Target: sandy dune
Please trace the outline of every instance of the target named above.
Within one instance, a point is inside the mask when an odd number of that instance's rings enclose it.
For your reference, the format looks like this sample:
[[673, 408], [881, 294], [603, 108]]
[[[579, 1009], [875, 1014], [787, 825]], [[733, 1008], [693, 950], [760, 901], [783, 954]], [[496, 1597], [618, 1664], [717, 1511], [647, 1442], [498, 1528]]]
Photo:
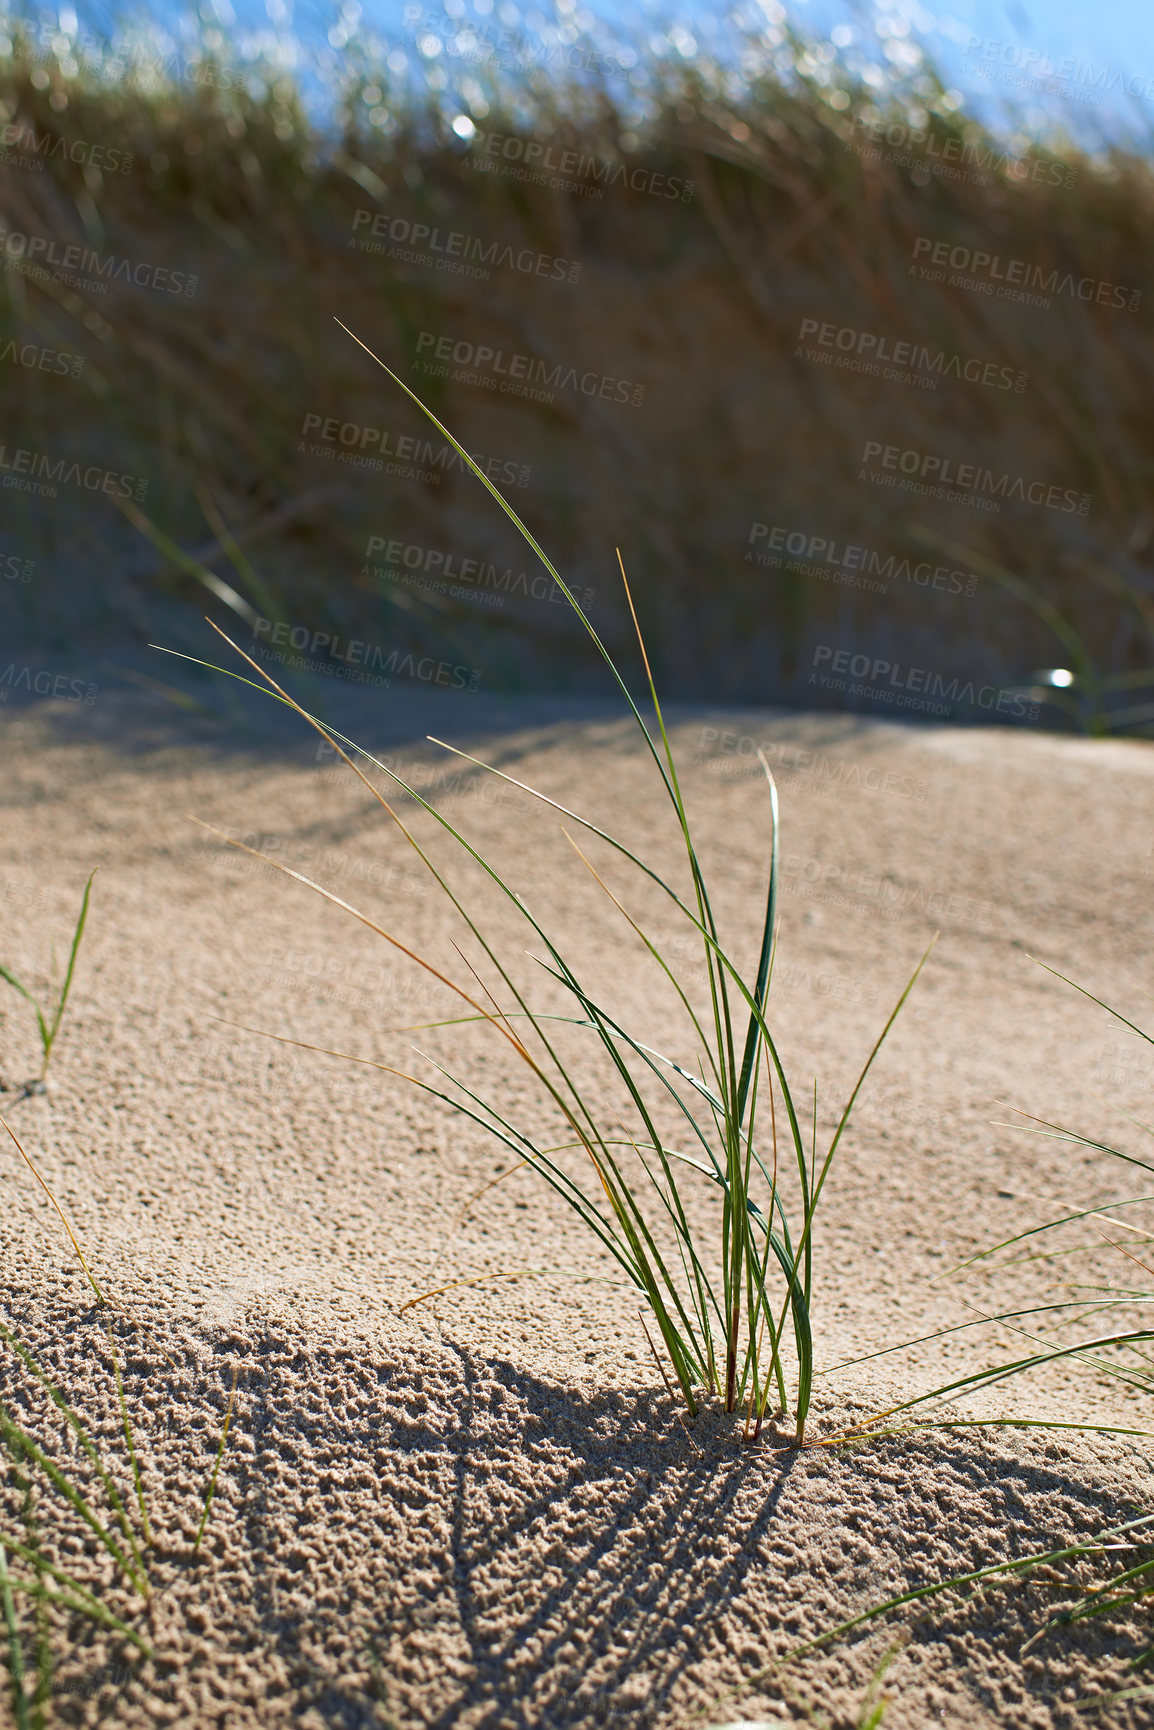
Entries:
[[[910, 1637], [886, 1673], [886, 1727], [1073, 1724], [1070, 1701], [1125, 1678], [1136, 1635], [1121, 1621], [1021, 1647], [1052, 1599], [1016, 1588], [885, 1625], [791, 1666], [783, 1682], [715, 1704], [789, 1646], [909, 1585], [1091, 1530], [1151, 1503], [1144, 1443], [1000, 1429], [935, 1432], [842, 1451], [741, 1446], [740, 1421], [708, 1409], [688, 1433], [659, 1379], [629, 1293], [554, 1196], [525, 1171], [470, 1199], [508, 1164], [502, 1149], [397, 1078], [239, 1030], [235, 1023], [406, 1067], [412, 1038], [458, 1052], [462, 1073], [538, 1123], [544, 1108], [492, 1035], [390, 1033], [446, 1012], [414, 967], [312, 891], [220, 845], [188, 812], [276, 853], [462, 976], [454, 917], [402, 835], [301, 726], [225, 728], [143, 698], [102, 697], [92, 709], [42, 704], [6, 710], [2, 961], [34, 980], [66, 942], [86, 871], [99, 864], [88, 935], [48, 1095], [14, 1100], [37, 1058], [31, 1014], [12, 992], [1, 1002], [6, 1113], [54, 1186], [118, 1312], [100, 1317], [52, 1214], [11, 1147], [0, 1158], [5, 1315], [87, 1414], [125, 1485], [106, 1330], [119, 1340], [159, 1547], [150, 1635], [165, 1661], [126, 1680], [112, 1645], [85, 1632], [60, 1669], [60, 1721], [126, 1725], [677, 1726], [745, 1717], [855, 1725], [872, 1672], [904, 1626]], [[1138, 1142], [1112, 1106], [1149, 1116], [1154, 1064], [1097, 1009], [1030, 961], [1034, 954], [1139, 1020], [1148, 1017], [1154, 911], [1154, 754], [1145, 746], [782, 714], [677, 712], [676, 738], [724, 929], [752, 960], [764, 895], [769, 813], [749, 741], [765, 747], [782, 789], [783, 897], [774, 1011], [787, 1061], [828, 1124], [933, 930], [942, 936], [856, 1115], [818, 1224], [816, 1440], [862, 1414], [1021, 1348], [1007, 1328], [982, 1327], [842, 1371], [837, 1364], [991, 1310], [1042, 1300], [1068, 1265], [1035, 1259], [990, 1277], [930, 1282], [971, 1253], [1074, 1205], [1142, 1193], [1142, 1172], [996, 1125], [1007, 1100], [1051, 1119]], [[506, 867], [537, 913], [579, 949], [598, 992], [653, 1043], [692, 1059], [668, 992], [550, 814], [449, 765], [424, 732], [467, 743], [676, 869], [676, 834], [636, 739], [613, 705], [390, 696], [346, 718]], [[966, 1409], [1151, 1424], [1154, 1413], [1080, 1367], [990, 1393]], [[521, 928], [445, 841], [432, 845], [543, 1004], [554, 1000]], [[701, 964], [665, 910], [601, 849], [590, 854], [699, 986]], [[185, 1558], [235, 1372], [238, 1405], [201, 1562]], [[434, 1286], [523, 1270], [518, 1278], [460, 1285], [402, 1314], [399, 1306]], [[14, 1394], [19, 1409], [59, 1444], [41, 1397]]]

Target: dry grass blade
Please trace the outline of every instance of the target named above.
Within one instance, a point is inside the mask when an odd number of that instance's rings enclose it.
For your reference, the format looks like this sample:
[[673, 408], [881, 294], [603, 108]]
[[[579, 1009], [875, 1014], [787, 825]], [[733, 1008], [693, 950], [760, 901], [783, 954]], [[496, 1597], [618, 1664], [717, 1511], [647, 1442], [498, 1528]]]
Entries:
[[73, 1231], [55, 1195], [11, 1127], [4, 1118], [0, 1116], [0, 1124], [6, 1131], [59, 1217], [88, 1281], [100, 1304], [104, 1305], [106, 1300], [90, 1269]]

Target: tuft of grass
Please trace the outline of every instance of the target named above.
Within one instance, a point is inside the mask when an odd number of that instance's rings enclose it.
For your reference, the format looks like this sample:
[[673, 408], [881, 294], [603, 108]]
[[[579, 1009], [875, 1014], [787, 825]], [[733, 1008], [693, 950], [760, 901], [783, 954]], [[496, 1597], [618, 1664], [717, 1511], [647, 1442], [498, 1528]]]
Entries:
[[[275, 698], [291, 707], [329, 741], [413, 847], [481, 950], [486, 976], [470, 964], [468, 984], [453, 979], [365, 914], [298, 872], [278, 867], [353, 916], [458, 996], [465, 1013], [437, 1027], [483, 1024], [527, 1067], [549, 1108], [557, 1131], [547, 1139], [517, 1123], [431, 1054], [432, 1082], [379, 1063], [484, 1128], [547, 1183], [623, 1270], [653, 1322], [681, 1398], [692, 1417], [705, 1393], [746, 1414], [746, 1435], [758, 1436], [770, 1402], [779, 1416], [793, 1410], [796, 1443], [803, 1443], [813, 1380], [814, 1225], [819, 1202], [859, 1092], [930, 951], [926, 950], [865, 1062], [828, 1144], [819, 1156], [817, 1087], [814, 1082], [811, 1124], [805, 1126], [767, 1015], [777, 927], [779, 829], [777, 790], [764, 757], [770, 822], [766, 899], [755, 974], [744, 973], [723, 941], [624, 565], [620, 570], [653, 718], [651, 729], [611, 654], [580, 604], [522, 520], [435, 414], [342, 324], [439, 431], [506, 514], [565, 597], [629, 708], [670, 809], [684, 859], [678, 885], [598, 824], [463, 751], [454, 754], [526, 792], [563, 819], [563, 832], [633, 940], [655, 963], [679, 1003], [694, 1060], [656, 1050], [642, 1033], [625, 1028], [586, 983], [581, 957], [567, 958], [523, 896], [444, 815], [384, 764], [306, 710], [217, 627]], [[534, 959], [568, 997], [570, 1014], [536, 1010], [423, 845], [357, 762], [378, 770], [424, 809], [525, 922], [543, 950]], [[707, 1001], [692, 1003], [661, 949], [564, 824], [576, 825], [654, 886], [701, 947]], [[561, 1027], [579, 1030], [627, 1101], [625, 1118], [601, 1108], [562, 1041]], [[698, 1196], [714, 1200], [716, 1233], [709, 1242], [695, 1223]], [[786, 1150], [779, 1166], [778, 1098]]]
[[92, 884], [96, 873], [95, 867], [85, 885], [78, 919], [73, 935], [66, 971], [53, 1007], [44, 1009], [31, 992], [7, 967], [0, 965], [0, 976], [30, 1004], [35, 1012], [42, 1049], [42, 1061], [39, 1074], [34, 1081], [25, 1085], [25, 1093], [43, 1091], [52, 1052], [56, 1042], [72, 983], [77, 956], [87, 917]]

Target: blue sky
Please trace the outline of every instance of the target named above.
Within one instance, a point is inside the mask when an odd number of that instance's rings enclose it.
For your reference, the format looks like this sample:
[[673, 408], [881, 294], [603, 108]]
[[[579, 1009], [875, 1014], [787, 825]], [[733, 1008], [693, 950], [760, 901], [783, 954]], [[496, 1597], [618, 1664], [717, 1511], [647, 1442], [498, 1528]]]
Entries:
[[[816, 40], [843, 44], [861, 22], [880, 19], [891, 49], [898, 48], [904, 32], [912, 26], [961, 95], [994, 119], [1011, 100], [1033, 128], [1061, 119], [1089, 139], [1098, 131], [1115, 132], [1128, 121], [1143, 130], [1154, 124], [1154, 4], [1149, 0], [954, 0], [772, 0], [742, 0], [747, 14], [761, 8], [769, 21], [783, 4], [788, 17]], [[198, 0], [203, 18], [216, 15], [226, 37], [240, 29], [291, 30], [304, 42], [324, 49], [343, 8], [353, 31], [367, 26], [387, 41], [398, 41], [415, 0]], [[707, 42], [729, 0], [560, 0], [561, 9], [579, 26], [597, 17], [639, 39], [672, 27]], [[107, 30], [115, 13], [146, 14], [167, 26], [197, 3], [190, 0], [63, 0], [61, 19], [75, 6], [82, 23]], [[448, 0], [447, 9], [467, 18], [476, 11], [532, 31], [535, 13], [552, 12], [557, 0]], [[441, 12], [446, 0], [416, 0], [427, 15]], [[55, 7], [36, 8], [49, 17], [57, 16]]]

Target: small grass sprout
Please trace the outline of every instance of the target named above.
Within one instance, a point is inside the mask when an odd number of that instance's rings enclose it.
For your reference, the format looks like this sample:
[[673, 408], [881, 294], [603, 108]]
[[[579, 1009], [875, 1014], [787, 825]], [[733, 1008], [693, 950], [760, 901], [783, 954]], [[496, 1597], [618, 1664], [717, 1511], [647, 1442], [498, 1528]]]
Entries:
[[28, 1002], [35, 1012], [42, 1051], [42, 1060], [38, 1077], [24, 1085], [24, 1095], [44, 1091], [50, 1059], [57, 1039], [72, 983], [79, 948], [86, 922], [92, 885], [96, 872], [94, 868], [87, 881], [83, 894], [80, 912], [73, 936], [65, 975], [53, 1006], [45, 1010], [26, 986], [6, 967], [0, 964], [0, 976]]
[[[767, 1009], [777, 931], [779, 830], [777, 791], [763, 756], [770, 831], [765, 905], [755, 973], [743, 973], [723, 940], [624, 566], [621, 575], [653, 717], [652, 729], [592, 622], [528, 529], [454, 436], [405, 384], [384, 367], [502, 507], [564, 595], [628, 706], [671, 813], [685, 871], [679, 884], [597, 823], [462, 750], [454, 754], [526, 793], [655, 885], [704, 956], [705, 1005], [693, 1003], [661, 950], [568, 827], [563, 832], [627, 933], [649, 955], [678, 1001], [696, 1059], [662, 1052], [619, 1022], [585, 978], [582, 959], [566, 956], [524, 897], [435, 806], [384, 764], [305, 709], [263, 668], [214, 626], [260, 679], [243, 681], [289, 705], [330, 743], [405, 837], [458, 913], [484, 959], [457, 981], [364, 913], [297, 871], [279, 868], [350, 914], [456, 995], [463, 1013], [437, 1027], [483, 1024], [529, 1069], [556, 1127], [549, 1138], [527, 1129], [430, 1053], [433, 1081], [379, 1063], [485, 1129], [547, 1183], [623, 1270], [651, 1321], [679, 1398], [693, 1417], [704, 1394], [746, 1415], [746, 1435], [758, 1436], [767, 1411], [793, 1412], [795, 1441], [803, 1443], [813, 1379], [814, 1224], [820, 1199], [861, 1087], [929, 954], [926, 950], [865, 1062], [827, 1145], [819, 1150], [816, 1082], [809, 1125], [785, 1071]], [[362, 768], [362, 762], [414, 799], [528, 925], [542, 970], [568, 996], [569, 1014], [544, 1013], [536, 1008], [417, 837]], [[574, 1029], [595, 1047], [629, 1114], [608, 1114], [595, 1101], [562, 1040], [560, 1028]], [[701, 1186], [716, 1202], [717, 1237], [705, 1242], [688, 1186]], [[266, 857], [223, 834], [220, 838], [257, 857]]]

